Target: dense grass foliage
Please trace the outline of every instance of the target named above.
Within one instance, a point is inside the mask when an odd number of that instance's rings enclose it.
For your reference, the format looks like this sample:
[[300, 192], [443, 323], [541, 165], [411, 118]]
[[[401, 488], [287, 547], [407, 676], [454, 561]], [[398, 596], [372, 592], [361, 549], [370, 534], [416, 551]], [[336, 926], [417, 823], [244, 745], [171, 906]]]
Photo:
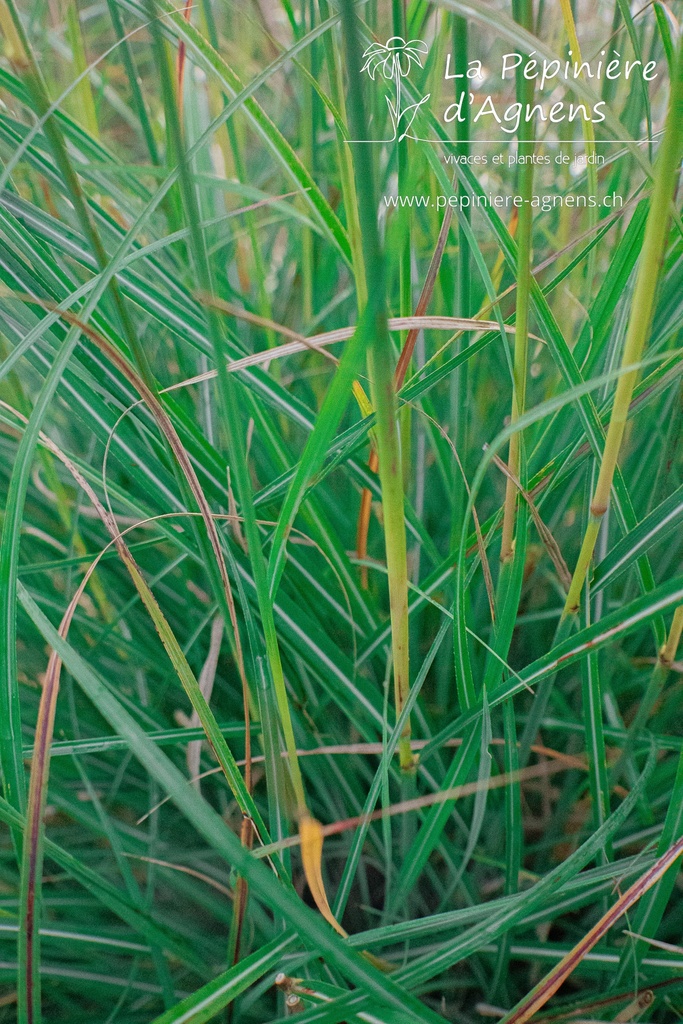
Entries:
[[[0, 1022], [110, 1024], [298, 1020], [302, 1022], [649, 1021], [683, 1020], [683, 911], [678, 858], [683, 849], [683, 663], [677, 660], [682, 624], [683, 225], [676, 193], [683, 145], [683, 79], [678, 0], [631, 9], [623, 0], [458, 0], [352, 3], [348, 0], [101, 0], [0, 0], [0, 607], [0, 979]], [[656, 64], [657, 77], [577, 78], [553, 91], [523, 73], [530, 50], [537, 60], [610, 57]], [[604, 121], [523, 119], [512, 129], [476, 114], [488, 94], [498, 107], [549, 101], [605, 105]], [[443, 120], [462, 87], [450, 76], [482, 61], [461, 119]], [[501, 56], [518, 51], [518, 67], [501, 80]], [[477, 197], [517, 196], [520, 204], [475, 203]]]

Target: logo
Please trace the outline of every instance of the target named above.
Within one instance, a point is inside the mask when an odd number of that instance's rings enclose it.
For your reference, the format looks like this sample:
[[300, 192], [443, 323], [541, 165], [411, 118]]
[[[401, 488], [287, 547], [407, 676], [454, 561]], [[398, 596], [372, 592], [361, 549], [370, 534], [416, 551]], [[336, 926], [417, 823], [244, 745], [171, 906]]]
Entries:
[[429, 100], [431, 93], [402, 108], [402, 80], [408, 77], [413, 65], [422, 68], [422, 57], [428, 53], [428, 45], [422, 40], [416, 39], [406, 42], [402, 37], [392, 36], [385, 44], [373, 43], [363, 53], [365, 61], [361, 69], [361, 74], [367, 71], [374, 82], [379, 71], [385, 80], [395, 83], [393, 97], [386, 97], [393, 128], [393, 138], [384, 141], [401, 141], [407, 137], [416, 138], [411, 132], [411, 127], [420, 107]]

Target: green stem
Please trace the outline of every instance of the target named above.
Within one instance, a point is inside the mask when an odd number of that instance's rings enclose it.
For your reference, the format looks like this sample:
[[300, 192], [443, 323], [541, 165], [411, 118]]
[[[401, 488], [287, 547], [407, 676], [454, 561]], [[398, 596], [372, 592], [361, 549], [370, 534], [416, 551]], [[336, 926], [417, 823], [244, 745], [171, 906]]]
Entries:
[[[367, 294], [363, 247], [358, 209], [358, 199], [356, 190], [352, 155], [350, 148], [337, 132], [336, 137], [337, 155], [339, 164], [340, 180], [348, 233], [359, 314], [367, 300]], [[342, 118], [346, 119], [345, 89], [337, 53], [333, 43], [332, 33], [328, 32], [324, 35], [323, 40], [330, 83], [331, 98]], [[330, 12], [327, 0], [319, 0], [320, 18], [324, 21], [330, 18]]]
[[[262, 253], [257, 234], [257, 222], [253, 211], [247, 210], [243, 216], [247, 229], [254, 267], [254, 276], [256, 284], [258, 308], [260, 315], [267, 319], [272, 319], [272, 308], [264, 284], [267, 275]], [[226, 123], [226, 132], [237, 178], [240, 181], [248, 181], [248, 175], [244, 164], [240, 142], [234, 120], [230, 118]], [[203, 0], [201, 5], [209, 41], [214, 50], [219, 51], [220, 42], [215, 21], [209, 0]], [[272, 330], [265, 330], [268, 347], [276, 347], [276, 337]], [[229, 104], [229, 98], [223, 90], [220, 94], [223, 105]]]
[[661, 649], [644, 694], [639, 704], [637, 712], [629, 727], [621, 754], [612, 771], [612, 784], [618, 782], [622, 772], [630, 759], [643, 730], [661, 693], [672, 666], [683, 630], [683, 606], [679, 606], [675, 611], [668, 637]]
[[[517, 239], [517, 295], [514, 350], [513, 385], [511, 416], [512, 423], [516, 422], [525, 410], [528, 351], [528, 324], [531, 278], [531, 262], [533, 215], [530, 199], [533, 189], [533, 163], [531, 159], [520, 167], [519, 192], [523, 199], [519, 212]], [[510, 439], [508, 458], [508, 467], [510, 471], [506, 484], [500, 557], [502, 562], [508, 562], [513, 555], [516, 511], [518, 494], [517, 488], [512, 478], [520, 479], [520, 457], [521, 437], [517, 431]], [[524, 120], [520, 124], [518, 149], [520, 156], [532, 158], [534, 150], [533, 137], [534, 128], [533, 121]], [[519, 0], [514, 6], [515, 19], [528, 31], [532, 31], [533, 21], [533, 0]], [[534, 82], [518, 74], [517, 89], [519, 101], [525, 104], [533, 105]]]
[[[258, 601], [265, 642], [288, 759], [297, 812], [300, 817], [306, 813], [306, 802], [283, 673], [260, 533], [254, 510], [253, 494], [240, 415], [241, 402], [236, 381], [227, 369], [228, 357], [221, 319], [214, 309], [208, 308], [206, 314], [217, 369], [218, 391], [234, 476]], [[197, 281], [201, 290], [213, 294], [213, 280], [204, 238], [201, 228], [195, 186], [185, 155], [176, 107], [170, 99], [166, 106], [166, 116], [179, 166], [181, 191], [187, 222], [190, 227], [190, 244]], [[170, 97], [171, 85], [166, 64], [160, 61], [165, 91]], [[153, 33], [158, 32], [153, 0], [148, 0]]]
[[[453, 440], [466, 475], [468, 470], [467, 455], [469, 400], [469, 378], [468, 363], [465, 362], [452, 373], [450, 398], [451, 406], [451, 418], [454, 428]], [[471, 314], [470, 246], [464, 223], [471, 224], [471, 211], [467, 205], [460, 213], [457, 236], [458, 252], [457, 279], [457, 315], [467, 319]], [[456, 15], [453, 19], [452, 35], [455, 69], [457, 74], [466, 76], [468, 65], [468, 28], [467, 19]], [[453, 476], [451, 525], [451, 543], [456, 544], [461, 526], [461, 520], [467, 501], [464, 479], [461, 473], [456, 471]], [[456, 122], [458, 137], [456, 153], [467, 159], [469, 153], [470, 119], [469, 104], [463, 104], [465, 121], [462, 125]], [[455, 352], [459, 354], [469, 343], [463, 334], [456, 344]], [[457, 187], [460, 197], [466, 191], [464, 183], [458, 179]], [[457, 103], [462, 86], [456, 84], [454, 98]], [[463, 77], [455, 82], [467, 80]]]
[[400, 71], [396, 76], [396, 90], [395, 113], [395, 134], [398, 139], [398, 133], [400, 113], [401, 95], [401, 84]]
[[[506, 865], [504, 891], [507, 897], [519, 892], [519, 879], [522, 863], [522, 839], [523, 835], [521, 793], [521, 787], [518, 779], [519, 767], [519, 755], [515, 711], [513, 698], [508, 698], [503, 705], [503, 717], [505, 744], [505, 772], [511, 780], [505, 791], [505, 841]], [[492, 989], [504, 1002], [509, 1002], [507, 993], [510, 952], [513, 934], [511, 929], [501, 938]]]
[[[585, 153], [588, 160], [586, 171], [587, 181], [589, 191], [593, 196], [597, 196], [598, 186], [597, 166], [594, 161], [596, 151], [595, 144], [595, 134], [592, 120], [582, 119], [582, 128], [585, 146]], [[581, 66], [583, 60], [576, 30], [575, 21], [571, 0], [560, 0], [564, 22], [572, 54], [572, 61]], [[594, 274], [595, 250], [591, 250], [586, 267], [586, 276], [588, 288], [592, 285]], [[597, 207], [588, 206], [588, 220], [589, 228], [597, 223]]]
[[151, 161], [155, 165], [159, 165], [160, 161], [156, 143], [139, 82], [129, 40], [126, 36], [118, 6], [115, 0], [107, 0], [108, 8], [114, 29], [119, 42], [122, 61], [128, 78], [134, 105], [137, 111], [140, 128], [149, 152]]
[[[632, 928], [633, 933], [640, 938], [625, 946], [613, 981], [615, 987], [638, 975], [641, 962], [650, 947], [647, 939], [656, 935], [679, 874], [678, 869], [673, 866], [640, 902]], [[683, 833], [683, 752], [681, 752], [676, 777], [673, 784], [671, 798], [657, 848], [657, 856], [663, 855]], [[664, 681], [676, 654], [683, 630], [683, 606], [679, 606], [675, 612], [667, 640], [660, 654], [655, 673], [660, 672]]]

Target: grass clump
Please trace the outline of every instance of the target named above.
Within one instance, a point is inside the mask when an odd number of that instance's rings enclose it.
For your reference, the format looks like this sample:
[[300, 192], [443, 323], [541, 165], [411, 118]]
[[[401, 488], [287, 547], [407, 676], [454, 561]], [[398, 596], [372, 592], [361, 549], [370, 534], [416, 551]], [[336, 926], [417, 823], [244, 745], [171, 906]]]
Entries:
[[[678, 186], [683, 140], [680, 7], [575, 9], [569, 4], [282, 1], [173, 6], [165, 0], [49, 5], [0, 0], [0, 495], [0, 767], [1, 771], [0, 1022], [55, 1022], [324, 1021], [673, 1021], [683, 1018], [679, 867], [683, 846], [681, 475], [683, 246]], [[549, 127], [541, 113], [498, 141], [466, 112], [454, 135], [441, 115], [454, 96], [443, 65], [464, 73], [481, 58], [476, 90], [502, 104], [544, 102], [525, 70], [576, 48], [586, 62], [605, 47], [659, 70], [645, 83], [575, 76], [569, 100], [607, 104], [605, 125]], [[501, 81], [496, 69], [509, 49], [521, 54], [516, 80]], [[518, 194], [522, 207], [483, 201]], [[566, 201], [597, 192], [597, 206]]]

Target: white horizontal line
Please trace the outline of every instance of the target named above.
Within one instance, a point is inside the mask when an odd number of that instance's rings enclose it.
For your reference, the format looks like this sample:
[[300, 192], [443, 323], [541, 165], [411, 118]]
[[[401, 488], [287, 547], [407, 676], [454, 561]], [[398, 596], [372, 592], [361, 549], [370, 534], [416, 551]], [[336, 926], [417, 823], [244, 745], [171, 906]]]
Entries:
[[[514, 138], [490, 139], [444, 140], [440, 139], [411, 139], [416, 141], [447, 146], [447, 145], [482, 144], [508, 144], [521, 142], [525, 144], [543, 144], [560, 145], [573, 144], [585, 145], [585, 139], [570, 140], [548, 139], [522, 140]], [[653, 142], [657, 140], [648, 138], [640, 140], [626, 139], [619, 139], [591, 140], [596, 144], [631, 144], [639, 145]], [[346, 139], [347, 144], [389, 144], [397, 140], [354, 140]]]

